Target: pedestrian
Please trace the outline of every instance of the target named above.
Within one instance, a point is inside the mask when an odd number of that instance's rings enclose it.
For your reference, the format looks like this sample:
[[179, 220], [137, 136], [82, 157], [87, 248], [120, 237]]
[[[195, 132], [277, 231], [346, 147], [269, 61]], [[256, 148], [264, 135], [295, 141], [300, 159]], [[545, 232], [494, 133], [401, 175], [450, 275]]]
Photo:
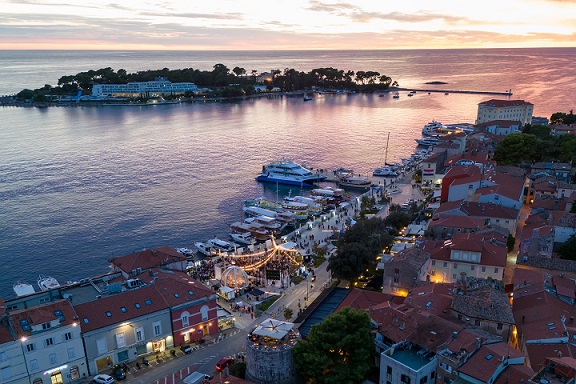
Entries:
[[254, 315], [252, 312], [251, 314], [251, 319], [255, 318], [254, 317]]

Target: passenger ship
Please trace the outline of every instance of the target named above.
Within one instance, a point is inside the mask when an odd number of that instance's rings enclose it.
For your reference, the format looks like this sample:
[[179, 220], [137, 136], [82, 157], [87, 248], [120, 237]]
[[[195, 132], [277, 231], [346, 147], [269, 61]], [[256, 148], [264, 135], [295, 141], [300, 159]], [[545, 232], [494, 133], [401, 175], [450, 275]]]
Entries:
[[299, 164], [287, 159], [282, 159], [282, 160], [271, 163], [262, 167], [262, 173], [257, 178], [258, 181], [270, 182], [308, 187], [325, 179], [327, 177], [313, 172]]

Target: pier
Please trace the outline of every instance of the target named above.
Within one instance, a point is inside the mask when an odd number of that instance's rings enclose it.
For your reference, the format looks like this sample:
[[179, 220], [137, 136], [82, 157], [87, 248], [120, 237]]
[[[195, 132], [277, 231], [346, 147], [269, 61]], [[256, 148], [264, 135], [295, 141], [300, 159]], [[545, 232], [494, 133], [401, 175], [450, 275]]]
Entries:
[[431, 92], [440, 93], [449, 93], [472, 94], [483, 94], [487, 95], [508, 96], [512, 96], [513, 94], [510, 90], [505, 92], [487, 91], [463, 90], [458, 90], [436, 89], [427, 89], [409, 88], [405, 88], [395, 87], [393, 88], [389, 88], [386, 92], [408, 91], [409, 92], [413, 91], [418, 92], [424, 92], [433, 93]]

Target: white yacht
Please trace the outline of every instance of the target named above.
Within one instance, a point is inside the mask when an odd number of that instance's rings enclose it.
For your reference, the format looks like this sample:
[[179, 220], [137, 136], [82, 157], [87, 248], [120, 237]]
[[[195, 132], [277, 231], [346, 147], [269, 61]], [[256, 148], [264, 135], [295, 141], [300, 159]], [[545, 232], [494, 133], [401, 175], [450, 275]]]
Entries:
[[231, 233], [230, 235], [232, 239], [236, 242], [240, 244], [249, 245], [254, 244], [256, 241], [249, 232], [246, 232], [242, 233]]
[[438, 133], [443, 129], [446, 127], [441, 123], [435, 120], [432, 120], [432, 121], [426, 124], [422, 129], [422, 135], [425, 136], [430, 136]]
[[424, 137], [426, 138], [416, 139], [415, 140], [419, 146], [429, 147], [438, 145], [440, 140], [436, 137]]
[[301, 165], [294, 162], [288, 159], [282, 159], [282, 160], [271, 163], [262, 167], [262, 173], [257, 178], [258, 181], [270, 182], [302, 186], [310, 186], [323, 180], [327, 177], [326, 176], [315, 173]]
[[370, 180], [365, 177], [346, 176], [339, 178], [338, 183], [339, 186], [345, 188], [362, 189], [366, 189], [370, 188], [371, 184], [371, 180]]
[[38, 280], [38, 285], [41, 290], [48, 290], [60, 287], [60, 285], [56, 279], [52, 277], [49, 276], [39, 275]]
[[373, 175], [374, 176], [395, 177], [398, 176], [397, 172], [393, 170], [393, 168], [389, 166], [384, 166], [378, 168], [374, 170]]

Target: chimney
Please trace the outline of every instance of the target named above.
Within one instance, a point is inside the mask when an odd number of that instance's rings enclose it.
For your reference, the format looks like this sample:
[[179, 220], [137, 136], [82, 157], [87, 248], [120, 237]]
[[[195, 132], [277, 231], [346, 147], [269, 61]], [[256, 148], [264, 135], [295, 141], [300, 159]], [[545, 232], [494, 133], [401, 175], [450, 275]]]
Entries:
[[481, 340], [480, 338], [476, 338], [476, 348], [479, 349], [480, 349], [481, 345]]
[[455, 331], [452, 333], [452, 339], [455, 340], [457, 339], [458, 333], [459, 332]]

